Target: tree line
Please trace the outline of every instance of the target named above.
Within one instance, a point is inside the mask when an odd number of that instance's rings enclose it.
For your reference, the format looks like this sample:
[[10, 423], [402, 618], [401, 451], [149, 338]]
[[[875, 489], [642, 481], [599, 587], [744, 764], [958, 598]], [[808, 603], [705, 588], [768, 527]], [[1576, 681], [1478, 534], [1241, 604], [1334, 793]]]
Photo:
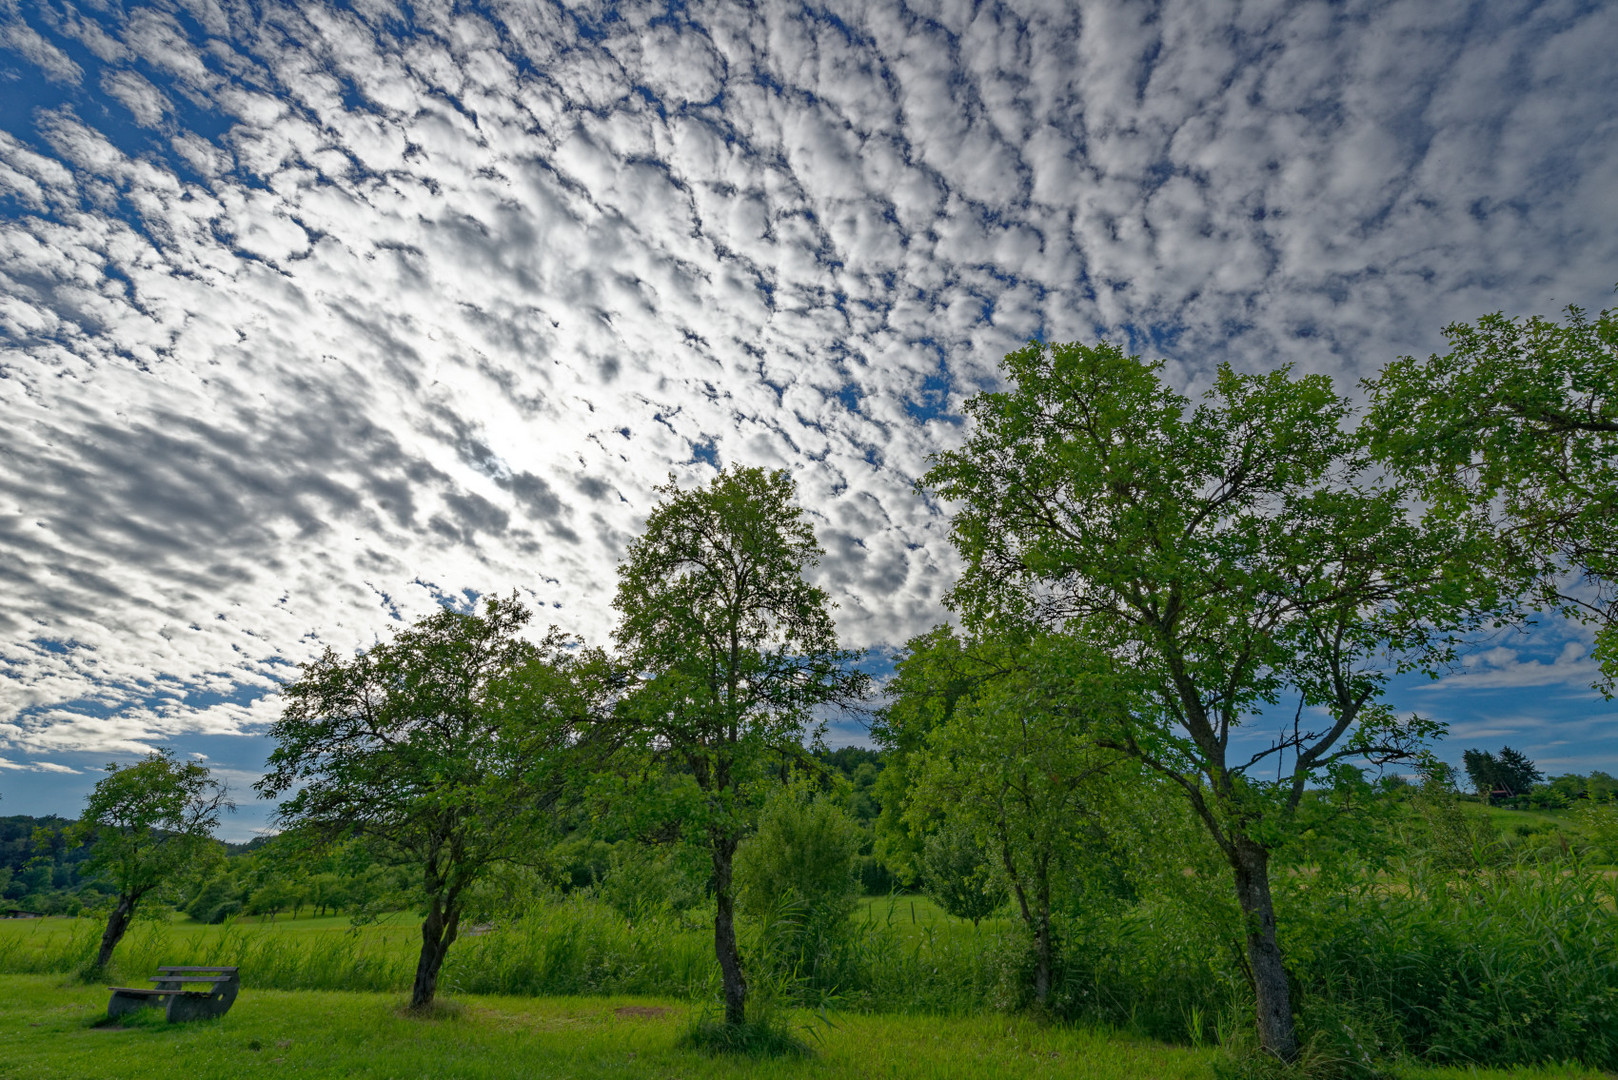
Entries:
[[[1602, 691], [1618, 673], [1614, 617], [1618, 318], [1570, 309], [1563, 321], [1490, 317], [1446, 329], [1449, 353], [1395, 362], [1367, 384], [1363, 414], [1323, 376], [1219, 369], [1200, 401], [1174, 391], [1156, 365], [1108, 344], [1031, 344], [1003, 358], [1001, 387], [971, 397], [962, 445], [936, 455], [917, 488], [946, 505], [963, 573], [944, 598], [950, 618], [906, 644], [871, 724], [886, 765], [877, 783], [879, 855], [956, 881], [961, 911], [1004, 896], [1028, 931], [1035, 1007], [1051, 996], [1057, 955], [1053, 910], [1060, 889], [1106, 889], [1127, 859], [1180, 859], [1188, 844], [1206, 846], [1241, 915], [1241, 957], [1261, 1046], [1285, 1060], [1297, 1057], [1296, 1007], [1272, 897], [1274, 860], [1329, 828], [1351, 828], [1371, 771], [1409, 763], [1430, 777], [1442, 774], [1427, 748], [1443, 725], [1393, 710], [1381, 697], [1395, 673], [1442, 673], [1471, 642], [1546, 610], [1593, 623]], [[694, 490], [668, 484], [619, 568], [611, 651], [553, 629], [535, 638], [517, 598], [489, 597], [479, 614], [441, 610], [353, 657], [329, 651], [287, 685], [260, 796], [274, 797], [285, 842], [323, 853], [353, 843], [411, 869], [425, 918], [411, 1005], [426, 1007], [479, 881], [524, 859], [578, 807], [647, 843], [681, 842], [704, 853], [726, 1028], [746, 1025], [750, 967], [737, 942], [737, 851], [767, 809], [819, 767], [813, 753], [831, 710], [858, 707], [873, 695], [858, 652], [839, 646], [830, 596], [808, 577], [822, 553], [788, 472], [731, 466]], [[96, 859], [180, 861], [224, 809], [224, 795], [197, 766], [159, 754], [102, 782], [148, 770], [154, 796], [140, 811], [158, 830]], [[1466, 763], [1477, 786], [1534, 784], [1505, 749]], [[132, 872], [107, 924], [103, 963], [147, 886]], [[814, 829], [778, 808], [783, 837]]]

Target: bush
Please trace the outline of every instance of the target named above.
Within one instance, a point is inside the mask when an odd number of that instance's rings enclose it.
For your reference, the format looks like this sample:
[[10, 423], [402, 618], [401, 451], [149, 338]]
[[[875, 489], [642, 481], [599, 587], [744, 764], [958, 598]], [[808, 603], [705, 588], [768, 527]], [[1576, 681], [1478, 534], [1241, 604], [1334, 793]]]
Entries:
[[784, 905], [803, 908], [809, 918], [829, 926], [844, 922], [853, 912], [858, 897], [854, 863], [863, 838], [857, 825], [831, 799], [813, 798], [801, 787], [788, 787], [772, 793], [761, 814], [757, 833], [740, 845], [735, 858], [735, 886], [741, 912], [759, 919]]
[[835, 990], [838, 983], [848, 978], [849, 918], [858, 902], [855, 863], [862, 839], [860, 828], [829, 798], [812, 798], [803, 787], [790, 787], [773, 792], [760, 815], [759, 829], [737, 851], [734, 876], [739, 911], [757, 926], [756, 975], [793, 983], [782, 995], [809, 993], [809, 1000]]
[[197, 893], [184, 910], [194, 920], [207, 924], [218, 924], [228, 917], [241, 911], [243, 906], [240, 901], [238, 891], [230, 877], [224, 874], [219, 874], [210, 879]]
[[1007, 900], [1007, 889], [982, 846], [968, 829], [947, 824], [930, 835], [924, 845], [921, 859], [923, 891], [948, 913], [958, 918], [969, 919], [975, 926], [992, 914]]
[[1611, 804], [1586, 804], [1575, 811], [1576, 820], [1589, 839], [1590, 855], [1609, 864], [1618, 864], [1618, 806]]
[[558, 887], [565, 891], [589, 888], [606, 876], [614, 846], [597, 838], [581, 834], [558, 843], [550, 851], [549, 858], [554, 878]]
[[684, 846], [661, 849], [649, 848], [631, 841], [616, 844], [608, 859], [606, 872], [598, 888], [599, 897], [632, 924], [660, 915], [676, 915], [696, 905], [703, 897], [707, 876], [707, 858], [703, 852]]

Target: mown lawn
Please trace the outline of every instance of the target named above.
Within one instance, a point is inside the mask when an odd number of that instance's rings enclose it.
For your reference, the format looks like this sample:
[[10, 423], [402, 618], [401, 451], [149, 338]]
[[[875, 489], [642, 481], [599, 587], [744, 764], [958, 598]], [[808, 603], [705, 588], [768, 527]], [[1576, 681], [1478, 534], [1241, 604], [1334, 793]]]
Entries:
[[[219, 1020], [169, 1026], [153, 1010], [124, 1028], [104, 1025], [106, 990], [51, 976], [0, 976], [0, 1079], [21, 1080], [276, 1077], [352, 1077], [397, 1080], [468, 1078], [718, 1077], [913, 1078], [974, 1077], [1211, 1078], [1216, 1051], [1167, 1046], [1102, 1032], [1038, 1024], [1008, 1017], [843, 1016], [822, 1033], [818, 1052], [812, 1059], [763, 1061], [715, 1059], [679, 1045], [690, 1018], [690, 1005], [661, 999], [464, 997], [437, 1020], [402, 1017], [397, 995], [308, 991], [245, 990], [230, 1014]], [[1515, 1077], [1593, 1078], [1600, 1074], [1554, 1069], [1525, 1071], [1416, 1070], [1404, 1074], [1414, 1079]]]
[[94, 1026], [104, 1017], [107, 992], [46, 976], [0, 976], [0, 1076], [8, 1080], [181, 1076], [231, 1077], [500, 1078], [581, 1077], [976, 1077], [997, 1075], [1040, 1077], [1208, 1077], [1210, 1054], [1070, 1029], [1051, 1029], [1000, 1016], [951, 1021], [937, 1018], [848, 1016], [822, 1032], [820, 1052], [810, 1061], [717, 1060], [677, 1045], [688, 1024], [690, 1005], [660, 1000], [585, 998], [466, 998], [437, 1020], [401, 1017], [398, 996], [304, 991], [244, 991], [229, 1015], [219, 1020], [169, 1026], [154, 1012], [129, 1027]]

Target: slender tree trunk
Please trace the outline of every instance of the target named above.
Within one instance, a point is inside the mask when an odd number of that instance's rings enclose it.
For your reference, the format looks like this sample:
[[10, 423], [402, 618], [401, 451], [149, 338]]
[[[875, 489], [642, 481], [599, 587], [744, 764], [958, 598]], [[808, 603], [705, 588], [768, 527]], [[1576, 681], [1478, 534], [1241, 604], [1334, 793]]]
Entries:
[[1252, 974], [1257, 1004], [1257, 1025], [1261, 1046], [1284, 1061], [1295, 1060], [1298, 1050], [1286, 969], [1276, 934], [1276, 925], [1268, 874], [1268, 852], [1247, 837], [1234, 838], [1230, 856], [1238, 897], [1245, 923], [1247, 957]]
[[105, 968], [110, 961], [115, 948], [125, 934], [131, 921], [138, 898], [128, 894], [120, 894], [110, 915], [102, 937], [96, 963], [97, 968]]
[[1047, 1005], [1053, 979], [1053, 947], [1051, 927], [1051, 908], [1048, 857], [1042, 857], [1036, 860], [1037, 875], [1036, 888], [1037, 921], [1035, 929], [1036, 964], [1034, 990], [1036, 1004], [1041, 1010]]
[[461, 906], [454, 900], [446, 904], [441, 897], [434, 897], [428, 913], [422, 925], [422, 945], [412, 989], [410, 1008], [414, 1010], [422, 1009], [431, 1004], [435, 996], [440, 970], [449, 948], [457, 937]]
[[1035, 882], [1032, 906], [1021, 875], [1017, 872], [1009, 843], [1001, 836], [1001, 856], [1025, 925], [1033, 935], [1035, 951], [1034, 995], [1037, 1006], [1044, 1008], [1049, 995], [1053, 971], [1048, 858], [1036, 861]]
[[711, 850], [715, 881], [716, 904], [715, 927], [715, 949], [722, 976], [726, 1025], [744, 1024], [747, 987], [734, 927], [734, 901], [732, 885], [733, 858], [738, 845], [737, 838], [715, 830], [711, 835]]

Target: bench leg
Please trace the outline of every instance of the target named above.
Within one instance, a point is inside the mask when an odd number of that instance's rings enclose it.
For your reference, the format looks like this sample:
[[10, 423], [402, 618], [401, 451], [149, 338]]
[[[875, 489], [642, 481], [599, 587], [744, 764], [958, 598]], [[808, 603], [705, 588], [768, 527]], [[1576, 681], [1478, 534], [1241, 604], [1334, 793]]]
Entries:
[[115, 991], [111, 996], [107, 1011], [109, 1018], [113, 1018], [158, 1004], [152, 997], [144, 994], [133, 994], [120, 991]]
[[235, 997], [234, 993], [227, 995], [216, 992], [211, 994], [199, 993], [190, 993], [178, 994], [171, 997], [166, 1008], [166, 1017], [169, 1022], [179, 1022], [223, 1016], [228, 1010]]

